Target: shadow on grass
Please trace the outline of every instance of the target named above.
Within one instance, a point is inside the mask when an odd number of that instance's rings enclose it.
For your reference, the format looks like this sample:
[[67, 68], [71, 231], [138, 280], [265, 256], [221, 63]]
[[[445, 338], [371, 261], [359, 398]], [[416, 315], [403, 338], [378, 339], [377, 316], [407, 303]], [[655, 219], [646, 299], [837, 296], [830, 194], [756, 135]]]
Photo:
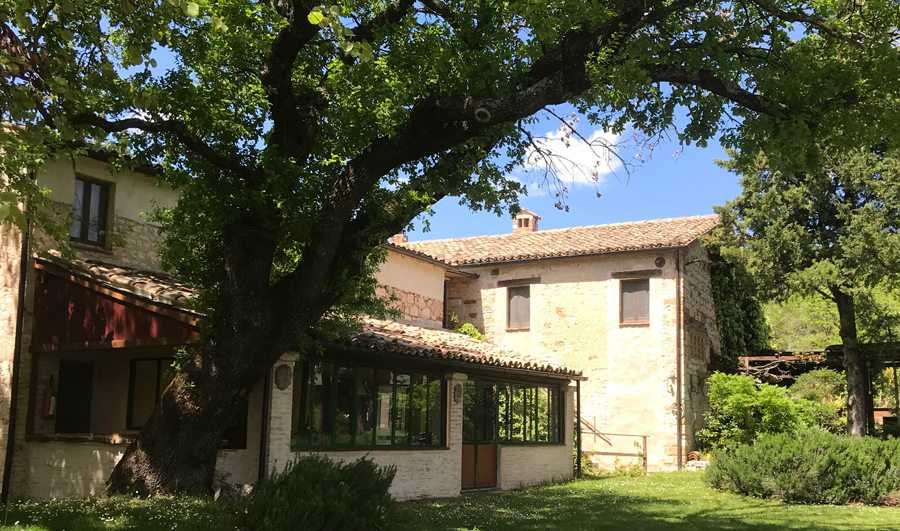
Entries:
[[[556, 486], [531, 488], [505, 493], [480, 493], [449, 500], [413, 502], [402, 505], [399, 530], [457, 531], [462, 530], [497, 531], [593, 530], [740, 530], [773, 531], [787, 529], [803, 529], [828, 531], [875, 528], [870, 523], [864, 527], [848, 526], [843, 517], [833, 524], [828, 522], [828, 514], [804, 514], [802, 507], [795, 515], [792, 507], [775, 502], [745, 498], [709, 491], [696, 480], [689, 482], [676, 481], [672, 484], [650, 483], [651, 477], [629, 482], [635, 487], [633, 492], [623, 492], [619, 489], [608, 489], [604, 484], [617, 478], [597, 478]], [[856, 525], [864, 526], [865, 522], [854, 521]]]

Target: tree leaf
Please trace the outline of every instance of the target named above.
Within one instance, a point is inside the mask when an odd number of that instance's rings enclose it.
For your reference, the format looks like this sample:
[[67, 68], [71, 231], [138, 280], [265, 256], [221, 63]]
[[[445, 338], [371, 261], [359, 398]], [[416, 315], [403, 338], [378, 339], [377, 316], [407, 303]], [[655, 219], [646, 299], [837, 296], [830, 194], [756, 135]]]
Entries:
[[323, 14], [319, 11], [313, 11], [309, 13], [308, 18], [309, 22], [314, 25], [319, 25], [325, 18]]
[[184, 11], [186, 15], [194, 18], [199, 17], [200, 11], [200, 5], [195, 2], [189, 2], [186, 7]]

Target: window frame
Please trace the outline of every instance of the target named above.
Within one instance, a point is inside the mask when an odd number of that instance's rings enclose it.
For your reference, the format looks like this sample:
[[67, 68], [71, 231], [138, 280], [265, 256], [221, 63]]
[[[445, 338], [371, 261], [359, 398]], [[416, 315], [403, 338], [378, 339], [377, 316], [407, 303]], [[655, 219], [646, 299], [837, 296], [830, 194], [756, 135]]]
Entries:
[[[110, 210], [113, 183], [97, 180], [77, 173], [75, 177], [76, 187], [78, 181], [82, 181], [84, 185], [84, 192], [82, 198], [82, 206], [81, 219], [82, 227], [79, 236], [73, 236], [71, 232], [74, 226], [69, 229], [69, 241], [79, 244], [103, 249], [107, 249], [107, 235], [110, 223]], [[98, 229], [98, 241], [91, 241], [88, 236], [89, 230], [91, 186], [97, 184], [100, 188], [100, 199], [98, 203], [98, 219], [102, 225]], [[85, 208], [88, 208], [87, 222], [85, 216]], [[75, 199], [73, 192], [73, 210]]]
[[[506, 307], [506, 331], [529, 331], [531, 318], [530, 304], [531, 296], [530, 290], [531, 284], [526, 285], [514, 286], [507, 286]], [[512, 296], [513, 290], [527, 290], [528, 298], [527, 296], [529, 310], [528, 315], [528, 323], [523, 326], [521, 324], [514, 326], [511, 321], [512, 309]]]
[[[300, 399], [292, 401], [292, 408], [300, 409], [291, 418], [291, 447], [292, 451], [377, 450], [431, 450], [448, 448], [448, 431], [449, 399], [446, 380], [442, 372], [413, 370], [396, 367], [318, 358], [311, 358], [298, 363], [294, 373], [300, 376], [294, 380], [293, 385], [302, 385]], [[373, 400], [373, 408], [376, 418], [373, 422], [372, 444], [357, 444], [357, 428], [353, 422], [350, 427], [350, 442], [342, 443], [336, 441], [338, 386], [334, 377], [331, 386], [326, 392], [329, 397], [329, 409], [330, 419], [325, 419], [323, 410], [323, 424], [331, 426], [330, 442], [322, 444], [304, 443], [298, 440], [300, 427], [313, 403], [309, 398], [311, 390], [309, 383], [312, 364], [327, 363], [332, 365], [332, 374], [337, 376], [339, 367], [353, 369], [353, 388], [358, 389], [361, 381], [358, 377], [361, 369], [371, 370], [374, 384], [369, 398]], [[397, 375], [407, 375], [410, 381], [406, 396], [412, 396], [414, 381], [421, 376], [427, 377], [425, 405], [426, 432], [430, 433], [432, 412], [428, 407], [431, 403], [431, 383], [439, 381], [440, 395], [435, 402], [440, 405], [439, 435], [437, 443], [415, 444], [411, 442], [414, 436], [412, 432], [414, 408], [408, 406], [409, 399], [402, 419], [397, 416]], [[391, 373], [391, 399], [389, 408], [391, 440], [390, 444], [378, 444], [378, 420], [379, 372]], [[358, 394], [354, 394], [351, 405], [351, 418], [356, 419], [359, 409]], [[404, 441], [398, 440], [397, 423], [402, 420], [408, 433]], [[308, 382], [303, 382], [304, 376]]]
[[127, 401], [126, 420], [126, 430], [140, 430], [144, 426], [134, 426], [133, 414], [136, 373], [137, 362], [148, 362], [155, 361], [157, 369], [155, 399], [155, 405], [158, 407], [162, 391], [160, 381], [163, 369], [162, 364], [166, 362], [172, 363], [175, 359], [171, 357], [154, 357], [150, 358], [131, 358], [129, 361], [129, 381]]
[[[650, 300], [651, 284], [649, 276], [641, 278], [636, 278], [620, 279], [619, 284], [619, 322], [620, 326], [650, 326]], [[635, 282], [647, 282], [647, 288], [648, 316], [645, 318], [626, 318], [624, 304], [625, 284]]]

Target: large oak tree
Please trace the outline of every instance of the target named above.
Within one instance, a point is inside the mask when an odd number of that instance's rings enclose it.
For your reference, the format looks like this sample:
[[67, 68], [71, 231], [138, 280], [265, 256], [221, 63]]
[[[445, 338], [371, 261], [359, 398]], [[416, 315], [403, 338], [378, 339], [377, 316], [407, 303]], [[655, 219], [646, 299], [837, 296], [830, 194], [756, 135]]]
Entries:
[[686, 111], [689, 124], [678, 132], [681, 141], [703, 143], [715, 137], [729, 147], [766, 151], [802, 166], [817, 163], [816, 141], [853, 147], [900, 133], [896, 0], [793, 0], [349, 0], [323, 5], [306, 0], [1, 0], [0, 21], [0, 114], [24, 129], [0, 131], [0, 149], [15, 155], [0, 163], [10, 186], [36, 213], [42, 195], [22, 173], [52, 153], [101, 144], [113, 151], [162, 166], [165, 180], [184, 189], [177, 209], [159, 214], [168, 234], [163, 253], [166, 265], [204, 291], [198, 305], [207, 315], [200, 345], [182, 360], [181, 371], [109, 479], [113, 491], [141, 493], [209, 490], [219, 436], [242, 402], [282, 353], [310, 341], [313, 329], [372, 304], [371, 251], [444, 196], [459, 197], [473, 207], [499, 211], [515, 203], [521, 185], [504, 175], [526, 154], [534, 115], [546, 107], [569, 102], [596, 125], [620, 133], [626, 126], [651, 137], [672, 126], [677, 112]]

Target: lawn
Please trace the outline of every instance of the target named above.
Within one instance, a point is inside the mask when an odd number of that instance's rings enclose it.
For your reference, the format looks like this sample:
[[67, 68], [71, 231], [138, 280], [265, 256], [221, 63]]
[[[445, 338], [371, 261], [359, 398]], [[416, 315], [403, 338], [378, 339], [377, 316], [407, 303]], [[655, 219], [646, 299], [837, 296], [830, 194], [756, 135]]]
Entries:
[[874, 530], [900, 529], [900, 509], [852, 506], [790, 506], [774, 501], [754, 499], [708, 489], [702, 482], [702, 472], [656, 474], [650, 477], [589, 479], [567, 484], [526, 489], [505, 493], [470, 494], [459, 499], [405, 503], [400, 521], [408, 522], [401, 530], [455, 531], [462, 530], [497, 531], [590, 530], [764, 530], [800, 529], [807, 530]]
[[[702, 473], [665, 473], [649, 477], [590, 479], [567, 484], [524, 489], [505, 493], [473, 493], [454, 499], [405, 503], [400, 508], [398, 531], [463, 531], [630, 530], [772, 530], [790, 529], [841, 530], [900, 529], [900, 509], [867, 507], [790, 506], [777, 502], [752, 499], [710, 490], [702, 484]], [[38, 502], [23, 502], [0, 508], [0, 531], [109, 531], [128, 530], [151, 531], [214, 531], [236, 529], [241, 506], [187, 498], [172, 498], [148, 501], [122, 498]]]

